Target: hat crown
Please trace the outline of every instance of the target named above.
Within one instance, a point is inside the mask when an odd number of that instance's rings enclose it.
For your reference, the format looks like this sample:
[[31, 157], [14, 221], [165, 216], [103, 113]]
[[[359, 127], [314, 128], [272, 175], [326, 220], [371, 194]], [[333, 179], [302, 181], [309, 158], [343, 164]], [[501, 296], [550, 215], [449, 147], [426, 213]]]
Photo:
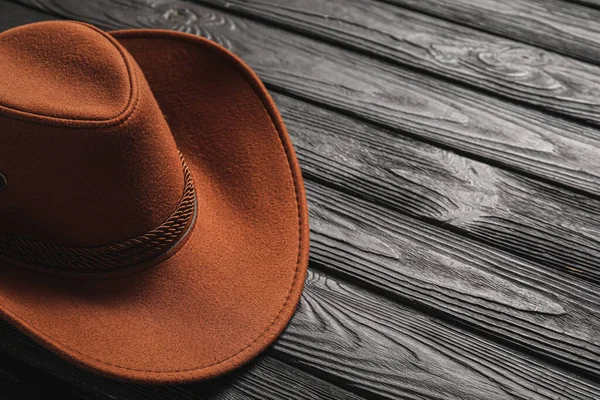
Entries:
[[123, 243], [139, 243], [141, 238], [160, 227], [174, 215], [190, 216], [180, 208], [189, 186], [176, 144], [164, 118], [141, 71], [131, 56], [112, 38], [94, 27], [74, 22], [54, 21], [27, 25], [0, 34], [0, 172], [7, 183], [5, 190], [0, 191], [0, 258], [26, 258], [25, 262], [44, 263], [44, 267], [59, 269], [70, 263], [61, 256], [48, 255], [46, 249], [56, 245], [66, 247], [66, 253], [74, 254], [72, 266], [85, 264], [80, 257], [90, 248], [105, 248], [110, 258], [112, 248], [123, 248]]
[[10, 30], [0, 35], [0, 71], [0, 105], [27, 113], [59, 118], [81, 120], [106, 120], [117, 117], [126, 109], [132, 97], [132, 89], [127, 58], [117, 46], [103, 34], [87, 25], [75, 23], [54, 22], [50, 23], [27, 25]]

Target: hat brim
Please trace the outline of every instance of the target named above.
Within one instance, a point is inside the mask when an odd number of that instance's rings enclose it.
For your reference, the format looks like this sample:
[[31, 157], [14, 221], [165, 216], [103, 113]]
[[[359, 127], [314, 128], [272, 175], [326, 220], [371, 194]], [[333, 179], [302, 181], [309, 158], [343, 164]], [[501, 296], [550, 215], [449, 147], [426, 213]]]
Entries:
[[52, 277], [5, 264], [0, 270], [0, 313], [34, 339], [81, 366], [111, 377], [143, 383], [183, 383], [210, 378], [230, 371], [249, 361], [274, 341], [290, 320], [301, 295], [308, 262], [308, 216], [301, 174], [290, 140], [272, 100], [256, 75], [234, 55], [211, 41], [187, 34], [154, 30], [130, 30], [110, 33], [132, 54], [144, 73], [194, 178], [198, 199], [198, 211], [196, 224], [187, 241], [174, 255], [151, 268], [118, 278], [87, 280]]

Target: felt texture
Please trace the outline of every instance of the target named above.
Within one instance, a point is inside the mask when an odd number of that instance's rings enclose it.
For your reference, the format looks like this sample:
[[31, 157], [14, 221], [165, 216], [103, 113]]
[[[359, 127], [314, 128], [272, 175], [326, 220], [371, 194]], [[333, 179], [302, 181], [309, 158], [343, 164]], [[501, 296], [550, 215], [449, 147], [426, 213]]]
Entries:
[[[171, 160], [179, 148], [192, 172], [198, 199], [198, 217], [186, 243], [173, 256], [146, 270], [114, 279], [75, 280], [45, 275], [0, 261], [0, 314], [36, 340], [79, 365], [111, 377], [145, 383], [183, 383], [213, 377], [238, 367], [260, 353], [279, 335], [289, 321], [300, 298], [308, 261], [308, 215], [300, 170], [282, 120], [261, 82], [239, 58], [210, 41], [183, 33], [153, 30], [130, 30], [112, 34], [128, 51], [104, 37], [124, 55], [133, 92], [138, 91], [138, 105], [120, 122], [107, 127], [89, 117], [109, 117], [114, 110], [74, 111], [70, 105], [26, 110], [52, 118], [23, 115], [23, 99], [1, 104], [18, 108], [1, 116], [0, 124], [12, 128], [0, 134], [0, 147], [17, 145], [19, 155], [0, 156], [0, 170], [9, 177], [10, 189], [0, 193], [0, 214], [10, 205], [14, 217], [6, 224], [0, 215], [0, 230], [48, 240], [87, 244], [122, 239], [123, 235], [142, 230], [173, 210], [181, 194], [183, 181], [179, 159]], [[77, 40], [85, 43], [97, 40], [98, 31], [90, 27], [73, 29], [74, 22], [35, 23], [26, 29], [56, 32], [45, 51], [63, 51], [52, 42]], [[104, 84], [125, 88], [115, 53], [99, 45], [86, 62], [111, 62], [118, 74]], [[104, 168], [115, 174], [105, 182], [112, 191], [97, 202], [84, 193], [100, 179]], [[35, 173], [48, 177], [64, 171], [68, 177], [55, 191]], [[25, 137], [41, 160], [29, 156], [17, 135]], [[72, 202], [63, 210], [49, 193]], [[84, 208], [102, 213], [102, 218], [81, 213]], [[55, 121], [77, 115], [87, 121]], [[25, 178], [33, 180], [30, 188], [18, 182]], [[36, 197], [25, 205], [17, 204], [29, 196]], [[59, 210], [60, 217], [46, 215]], [[155, 177], [151, 186], [146, 177]], [[21, 35], [10, 31], [2, 35]]]
[[3, 34], [0, 43], [0, 71], [0, 102], [3, 106], [31, 113], [62, 118], [90, 120], [107, 120], [118, 116], [124, 111], [130, 101], [132, 89], [129, 80], [128, 67], [120, 51], [100, 31], [90, 34], [90, 28], [81, 24], [60, 24], [51, 22], [42, 24], [43, 28], [33, 25], [27, 25], [15, 28]]
[[[22, 26], [0, 34], [0, 76], [6, 81], [19, 81], [18, 85], [0, 87], [0, 98], [11, 98], [9, 103], [0, 103], [0, 149], [4, 149], [0, 159], [0, 170], [7, 178], [10, 189], [3, 191], [0, 197], [0, 232], [43, 242], [73, 246], [97, 246], [124, 240], [146, 233], [161, 224], [176, 208], [182, 195], [184, 180], [178, 150], [172, 134], [138, 66], [114, 39], [102, 32], [84, 24], [52, 21]], [[83, 109], [90, 108], [98, 97], [93, 94], [99, 85], [88, 85], [92, 78], [77, 81], [81, 74], [93, 75], [104, 67], [113, 72], [101, 74], [104, 92], [114, 96], [121, 114], [115, 115], [109, 99], [99, 103], [94, 120], [66, 118], [68, 114], [83, 116], [87, 111], [73, 112], [73, 108], [80, 103]], [[87, 47], [70, 47], [70, 43], [88, 43]], [[129, 100], [125, 103], [116, 93], [125, 93]], [[39, 107], [53, 103], [46, 113]], [[80, 66], [73, 59], [82, 59]], [[65, 77], [64, 83], [55, 76]]]

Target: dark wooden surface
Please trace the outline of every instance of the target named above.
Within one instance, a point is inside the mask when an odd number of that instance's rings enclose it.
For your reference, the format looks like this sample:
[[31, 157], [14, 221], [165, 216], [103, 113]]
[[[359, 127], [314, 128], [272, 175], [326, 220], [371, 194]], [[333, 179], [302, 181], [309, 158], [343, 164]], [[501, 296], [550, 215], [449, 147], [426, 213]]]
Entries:
[[235, 52], [257, 71], [272, 93], [293, 138], [307, 184], [311, 221], [310, 273], [299, 309], [283, 336], [256, 361], [230, 375], [204, 383], [171, 387], [132, 385], [99, 377], [73, 366], [41, 348], [6, 324], [0, 322], [0, 396], [12, 399], [362, 399], [600, 399], [600, 55], [600, 3], [595, 0], [476, 0], [325, 0], [186, 0], [0, 0], [0, 30], [39, 20], [65, 18], [86, 21], [105, 29], [149, 27], [180, 30], [208, 37]]
[[600, 10], [589, 7], [590, 3], [600, 4], [597, 0], [576, 0], [572, 1], [554, 0], [481, 0], [477, 1], [467, 0], [385, 0], [386, 2], [408, 8], [457, 23], [462, 24], [505, 37], [511, 38], [559, 53], [596, 64], [600, 61], [598, 50], [600, 43]]

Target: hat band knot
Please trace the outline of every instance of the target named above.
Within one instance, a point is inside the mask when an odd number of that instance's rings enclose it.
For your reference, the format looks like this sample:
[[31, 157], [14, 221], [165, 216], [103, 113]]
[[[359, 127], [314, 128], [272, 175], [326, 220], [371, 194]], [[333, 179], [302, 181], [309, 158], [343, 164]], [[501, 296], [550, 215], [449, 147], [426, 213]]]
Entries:
[[170, 251], [180, 245], [191, 230], [196, 217], [197, 205], [196, 193], [191, 173], [188, 168], [181, 154], [180, 154], [184, 175], [184, 192], [176, 209], [163, 224], [147, 233], [123, 241], [95, 247], [71, 247], [31, 240], [0, 233], [0, 257], [15, 261], [22, 265], [62, 275], [67, 274], [80, 275], [109, 273], [148, 264], [154, 260], [158, 261], [168, 255]]

